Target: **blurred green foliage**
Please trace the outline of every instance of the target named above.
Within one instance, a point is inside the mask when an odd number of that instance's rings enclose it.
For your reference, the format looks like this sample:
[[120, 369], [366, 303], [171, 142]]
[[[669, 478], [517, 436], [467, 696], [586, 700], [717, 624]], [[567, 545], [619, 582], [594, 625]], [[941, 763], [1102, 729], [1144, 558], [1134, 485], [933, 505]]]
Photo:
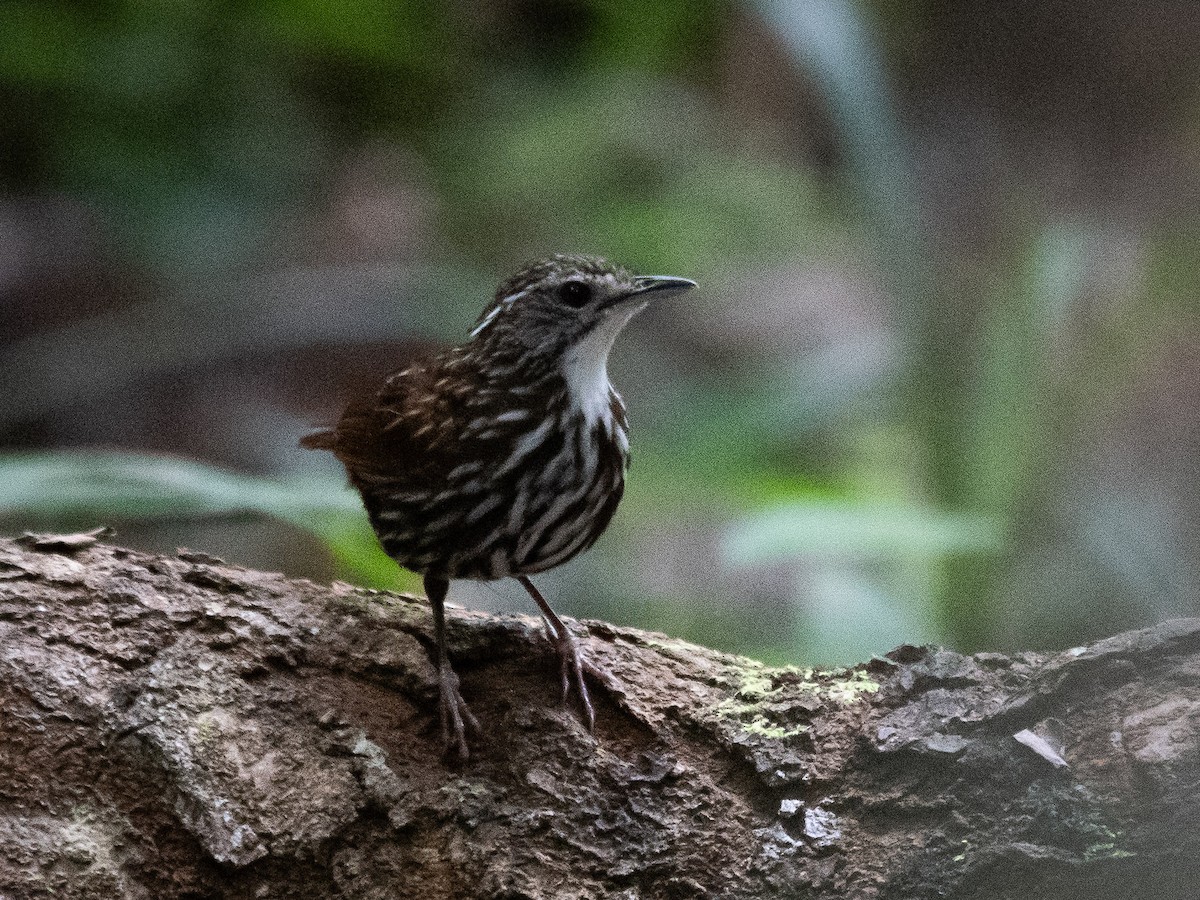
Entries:
[[[756, 303], [759, 277], [809, 259], [849, 262], [886, 292], [896, 353], [856, 380], [800, 357], [715, 349], [721, 359], [650, 356], [661, 387], [636, 410], [635, 467], [607, 569], [616, 573], [638, 535], [704, 521], [722, 534], [709, 564], [726, 606], [650, 599], [635, 609], [633, 579], [593, 588], [612, 615], [772, 659], [855, 659], [902, 640], [945, 640], [968, 650], [996, 644], [1003, 586], [1037, 530], [1089, 427], [1179, 326], [1196, 329], [1199, 222], [1173, 222], [1138, 239], [1139, 274], [1104, 296], [1106, 223], [1057, 214], [1026, 198], [1002, 197], [1004, 240], [980, 253], [930, 246], [908, 142], [883, 47], [933, 13], [837, 0], [808, 4], [537, 2], [511, 7], [376, 0], [262, 0], [238, 5], [188, 2], [9, 0], [0, 14], [0, 140], [9, 192], [79, 197], [93, 206], [125, 263], [155, 282], [153, 296], [10, 344], [0, 372], [12, 387], [0, 423], [11, 430], [148, 381], [230, 365], [250, 354], [323, 344], [462, 334], [493, 275], [536, 252], [589, 249], [643, 269], [692, 275], [711, 290], [695, 307], [702, 318], [720, 303]], [[321, 537], [345, 575], [373, 585], [413, 585], [375, 547], [361, 510], [334, 467], [280, 453], [272, 477], [253, 477], [166, 456], [50, 452], [0, 457], [0, 519], [11, 524], [266, 514]], [[388, 302], [305, 307], [251, 278], [238, 290], [210, 288], [274, 258], [279, 222], [328, 200], [339, 159], [372, 141], [410, 151], [437, 202], [409, 280], [387, 284]], [[748, 124], [716, 109], [714, 63], [750, 17], [829, 116], [837, 164], [818, 167], [786, 148], [784, 122]], [[758, 571], [789, 561], [800, 568], [784, 627], [764, 629], [729, 590]], [[1134, 571], [1139, 536], [1095, 547], [1108, 571]], [[344, 302], [345, 288], [305, 269], [299, 281]], [[1066, 641], [1089, 628], [1076, 620], [1045, 639]]]
[[96, 521], [180, 521], [237, 517], [253, 514], [277, 518], [322, 540], [337, 560], [345, 576], [365, 585], [407, 590], [420, 586], [418, 577], [401, 571], [383, 554], [362, 512], [358, 496], [343, 482], [317, 476], [294, 476], [284, 479], [253, 478], [179, 458], [101, 452], [51, 453], [0, 455], [0, 516], [32, 528], [44, 523], [57, 527], [91, 527]]

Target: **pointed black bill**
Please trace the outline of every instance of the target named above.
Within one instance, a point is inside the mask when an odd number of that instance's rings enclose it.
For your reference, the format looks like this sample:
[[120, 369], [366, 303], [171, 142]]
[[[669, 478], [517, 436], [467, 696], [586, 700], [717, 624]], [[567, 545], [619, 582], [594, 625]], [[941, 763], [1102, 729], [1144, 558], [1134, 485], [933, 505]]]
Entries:
[[635, 290], [628, 296], [641, 296], [652, 293], [658, 296], [672, 295], [686, 291], [696, 287], [696, 282], [686, 278], [670, 276], [638, 276], [634, 278]]

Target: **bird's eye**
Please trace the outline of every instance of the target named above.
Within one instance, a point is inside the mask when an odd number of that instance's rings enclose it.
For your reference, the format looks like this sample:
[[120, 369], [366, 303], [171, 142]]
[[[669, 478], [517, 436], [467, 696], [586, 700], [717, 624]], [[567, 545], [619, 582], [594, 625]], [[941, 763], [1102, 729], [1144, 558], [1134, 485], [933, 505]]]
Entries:
[[590, 286], [584, 282], [576, 280], [570, 280], [562, 284], [558, 290], [559, 297], [563, 303], [575, 308], [580, 308], [591, 299], [592, 291]]

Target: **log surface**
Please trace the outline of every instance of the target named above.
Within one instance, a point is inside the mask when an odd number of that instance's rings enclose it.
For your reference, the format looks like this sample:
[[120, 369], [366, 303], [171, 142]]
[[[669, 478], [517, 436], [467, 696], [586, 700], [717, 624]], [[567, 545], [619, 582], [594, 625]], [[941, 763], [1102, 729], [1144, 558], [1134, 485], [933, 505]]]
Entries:
[[1200, 620], [1180, 620], [1057, 654], [974, 655], [906, 646], [849, 670], [772, 668], [656, 635], [589, 621], [572, 622], [586, 652], [617, 680], [592, 687], [598, 724], [592, 736], [558, 699], [557, 660], [536, 619], [449, 611], [449, 641], [465, 697], [484, 726], [466, 765], [450, 764], [440, 757], [429, 611], [422, 600], [250, 571], [193, 552], [163, 558], [75, 537], [0, 540], [0, 898], [715, 898], [1194, 898], [1200, 876]]

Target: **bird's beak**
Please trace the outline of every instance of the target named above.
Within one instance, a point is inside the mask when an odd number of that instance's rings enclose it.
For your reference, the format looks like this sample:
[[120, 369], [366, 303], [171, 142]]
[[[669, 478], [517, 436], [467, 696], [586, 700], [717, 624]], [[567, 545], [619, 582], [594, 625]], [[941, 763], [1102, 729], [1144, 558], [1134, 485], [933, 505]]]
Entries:
[[696, 282], [686, 278], [670, 276], [636, 276], [634, 280], [635, 289], [627, 296], [632, 297], [640, 297], [647, 294], [653, 293], [659, 296], [678, 294], [696, 287]]

